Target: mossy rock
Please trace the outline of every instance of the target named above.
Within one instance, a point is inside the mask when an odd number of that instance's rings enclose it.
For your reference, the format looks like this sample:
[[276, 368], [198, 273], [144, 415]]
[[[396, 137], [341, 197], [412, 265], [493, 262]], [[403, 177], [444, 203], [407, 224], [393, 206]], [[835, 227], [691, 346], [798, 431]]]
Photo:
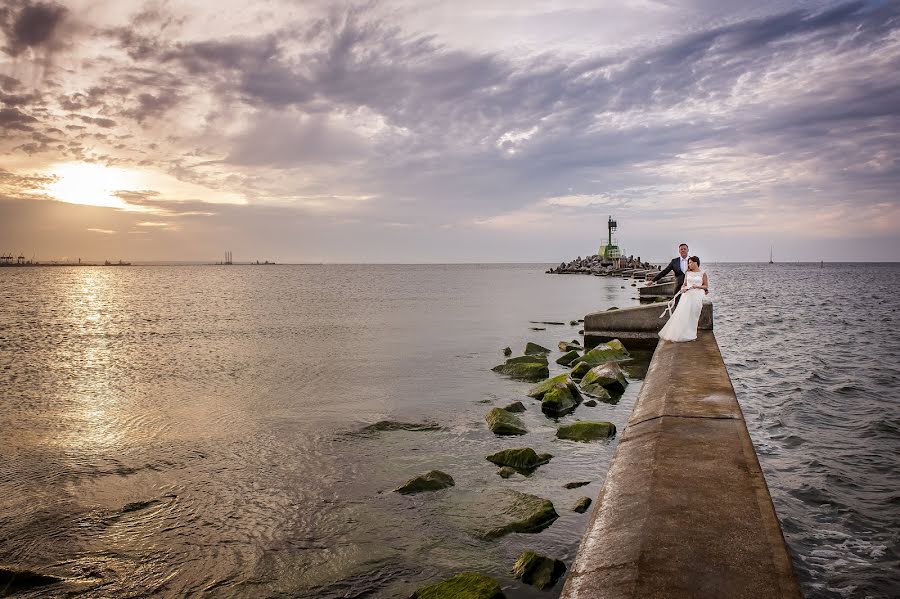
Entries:
[[511, 356], [512, 352], [511, 348], [507, 346], [502, 351], [504, 356], [508, 357]]
[[495, 371], [508, 376], [514, 379], [521, 380], [528, 382], [535, 382], [547, 377], [549, 374], [549, 370], [547, 366], [539, 363], [520, 363], [502, 366], [499, 370], [494, 368]]
[[25, 569], [0, 567], [0, 595], [6, 596], [62, 582], [66, 579]]
[[561, 341], [558, 343], [558, 347], [559, 351], [567, 352], [573, 350], [583, 350], [583, 348], [577, 340], [573, 340], [572, 342]]
[[572, 511], [579, 513], [584, 513], [589, 508], [592, 503], [592, 498], [585, 496], [581, 496], [576, 502], [572, 509]]
[[556, 434], [557, 438], [582, 442], [588, 442], [612, 437], [616, 433], [616, 429], [615, 425], [609, 422], [595, 421], [580, 421], [570, 424], [564, 425], [559, 427]]
[[492, 432], [497, 435], [520, 435], [528, 432], [523, 422], [512, 413], [504, 409], [495, 407], [484, 417]]
[[529, 355], [542, 354], [546, 354], [550, 353], [550, 350], [544, 347], [537, 344], [528, 341], [525, 347], [524, 354]]
[[532, 495], [509, 490], [510, 502], [502, 508], [502, 515], [497, 519], [512, 518], [500, 526], [491, 528], [484, 533], [483, 538], [492, 539], [514, 532], [521, 533], [537, 533], [548, 527], [559, 517], [551, 501]]
[[614, 340], [607, 343], [599, 345], [592, 349], [585, 352], [578, 362], [579, 363], [584, 362], [594, 366], [608, 362], [613, 361], [626, 359], [630, 357], [627, 351], [618, 340]]
[[514, 468], [519, 471], [531, 471], [544, 464], [548, 463], [553, 456], [550, 454], [538, 454], [531, 448], [511, 448], [486, 456], [487, 460], [499, 466], [508, 466]]
[[394, 490], [395, 492], [406, 495], [440, 490], [456, 485], [453, 479], [450, 475], [438, 470], [433, 470], [424, 475], [413, 478], [409, 480], [402, 486]]
[[552, 388], [556, 383], [565, 383], [567, 379], [568, 375], [564, 373], [547, 379], [539, 383], [528, 390], [527, 394], [528, 396], [539, 400], [543, 398], [544, 394]]
[[500, 584], [492, 578], [481, 574], [469, 572], [463, 572], [438, 583], [417, 589], [412, 595], [412, 599], [505, 599]]
[[509, 478], [519, 472], [516, 469], [509, 466], [503, 466], [498, 470], [498, 474], [505, 479]]
[[[546, 365], [548, 364], [547, 356], [543, 354], [536, 354], [532, 355], [525, 355], [507, 359], [504, 365], [524, 363], [536, 363]], [[499, 368], [499, 366], [494, 368]]]
[[526, 408], [522, 402], [516, 401], [504, 407], [503, 410], [512, 413], [521, 413], [526, 411]]
[[[617, 362], [609, 362], [592, 368], [589, 372], [585, 374], [581, 381], [582, 388], [585, 393], [600, 397], [597, 393], [596, 387], [601, 387], [612, 393], [623, 393], [628, 383], [623, 371]], [[594, 388], [595, 393], [591, 393], [586, 387]]]
[[387, 420], [383, 420], [364, 427], [358, 432], [365, 435], [372, 434], [379, 432], [404, 430], [405, 431], [432, 431], [441, 430], [441, 426], [435, 423], [426, 422], [424, 423], [413, 423]]
[[550, 589], [556, 584], [567, 568], [562, 561], [529, 551], [524, 551], [519, 557], [513, 568], [513, 575], [524, 583], [531, 585], [541, 590]]
[[568, 366], [581, 356], [577, 350], [573, 350], [569, 351], [560, 357], [555, 361], [556, 363], [564, 366]]
[[576, 397], [572, 392], [569, 385], [562, 383], [557, 383], [544, 394], [542, 399], [541, 408], [544, 413], [551, 416], [558, 417], [574, 411], [578, 404]]
[[575, 365], [571, 370], [569, 374], [570, 377], [575, 380], [581, 380], [586, 373], [591, 370], [592, 366], [588, 363], [579, 361]]

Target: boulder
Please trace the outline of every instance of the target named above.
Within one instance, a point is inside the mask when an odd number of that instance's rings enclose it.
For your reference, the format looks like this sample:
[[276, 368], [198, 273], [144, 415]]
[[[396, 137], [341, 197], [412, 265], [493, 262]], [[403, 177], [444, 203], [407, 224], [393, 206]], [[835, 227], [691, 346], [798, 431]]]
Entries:
[[540, 381], [549, 375], [549, 371], [545, 355], [533, 355], [508, 359], [504, 364], [492, 368], [493, 371], [509, 376], [516, 379], [532, 382]]
[[499, 583], [492, 578], [481, 574], [469, 572], [463, 572], [443, 581], [427, 586], [418, 588], [412, 595], [412, 599], [506, 599]]
[[529, 355], [542, 354], [546, 354], [550, 353], [550, 350], [539, 345], [528, 341], [525, 347], [524, 354]]
[[544, 394], [552, 388], [556, 383], [566, 383], [568, 375], [564, 373], [547, 379], [539, 383], [528, 390], [527, 394], [528, 396], [539, 400], [543, 398]]
[[519, 557], [513, 568], [513, 575], [524, 583], [531, 585], [541, 590], [551, 589], [566, 570], [566, 566], [562, 561], [529, 551], [524, 551]]
[[574, 350], [569, 351], [557, 359], [556, 363], [564, 366], [568, 366], [581, 356], [578, 351], [573, 349]]
[[588, 509], [592, 502], [592, 500], [590, 497], [582, 496], [576, 502], [572, 509], [572, 511], [579, 513], [584, 513]]
[[572, 369], [569, 374], [570, 377], [575, 380], [581, 380], [585, 374], [591, 370], [592, 365], [586, 362], [578, 361]]
[[[597, 401], [593, 399], [584, 402], [584, 405], [588, 407], [594, 407], [598, 405]], [[585, 391], [586, 394], [590, 395], [591, 394]]]
[[441, 426], [435, 423], [423, 422], [425, 423], [412, 423], [387, 420], [383, 420], [362, 428], [359, 432], [364, 435], [368, 435], [384, 431], [396, 431], [400, 430], [411, 431], [432, 431], [441, 430]]
[[503, 466], [498, 470], [498, 474], [504, 479], [508, 478], [512, 476], [518, 472], [516, 469], [509, 466]]
[[520, 435], [528, 432], [524, 424], [520, 419], [510, 412], [501, 408], [494, 408], [484, 417], [492, 432], [497, 435]]
[[609, 362], [594, 367], [584, 375], [581, 381], [582, 388], [585, 393], [592, 394], [586, 387], [590, 387], [596, 392], [598, 387], [603, 388], [609, 392], [616, 393], [623, 393], [628, 383], [623, 371], [617, 362]]
[[512, 352], [511, 348], [507, 346], [501, 351], [503, 351], [503, 355], [507, 357], [511, 356]]
[[540, 466], [549, 462], [553, 456], [550, 454], [538, 454], [531, 448], [511, 448], [486, 456], [487, 460], [499, 466], [508, 466], [520, 471], [530, 472]]
[[489, 529], [482, 536], [486, 539], [493, 539], [513, 532], [522, 533], [537, 533], [549, 526], [559, 517], [551, 501], [529, 494], [508, 490], [508, 500], [502, 508], [502, 514], [497, 516], [498, 526]]
[[584, 442], [588, 442], [601, 439], [606, 439], [613, 436], [616, 432], [616, 426], [610, 422], [592, 421], [579, 421], [571, 424], [560, 426], [557, 430], [556, 438]]
[[572, 342], [561, 341], [558, 343], [558, 347], [559, 351], [567, 352], [573, 350], [582, 350], [583, 348], [577, 340], [573, 340]]
[[30, 570], [5, 567], [0, 567], [0, 593], [4, 596], [21, 593], [29, 590], [54, 584], [65, 581], [65, 579], [56, 576], [45, 574]]
[[542, 399], [541, 409], [545, 414], [556, 417], [564, 415], [574, 411], [577, 406], [580, 395], [576, 397], [572, 392], [569, 385], [565, 383], [556, 383], [545, 393]]
[[592, 349], [585, 352], [578, 362], [584, 362], [594, 366], [608, 362], [613, 361], [626, 359], [630, 357], [627, 351], [618, 340], [614, 340], [607, 343], [599, 345]]
[[393, 491], [405, 495], [425, 492], [435, 491], [449, 487], [454, 486], [455, 482], [450, 475], [438, 470], [433, 470], [424, 475], [413, 478], [409, 480], [402, 486]]
[[503, 410], [512, 413], [520, 413], [526, 411], [526, 407], [520, 401], [516, 401], [504, 407]]

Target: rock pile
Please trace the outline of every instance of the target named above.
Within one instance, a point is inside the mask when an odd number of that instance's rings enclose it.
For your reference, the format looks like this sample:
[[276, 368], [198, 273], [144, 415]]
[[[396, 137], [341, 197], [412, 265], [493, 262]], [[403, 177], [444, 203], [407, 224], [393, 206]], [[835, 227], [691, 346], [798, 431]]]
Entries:
[[609, 274], [619, 270], [629, 269], [658, 270], [659, 267], [653, 266], [648, 262], [641, 261], [640, 257], [629, 256], [613, 260], [606, 259], [595, 254], [584, 258], [580, 256], [568, 263], [562, 262], [558, 267], [549, 269], [547, 274]]

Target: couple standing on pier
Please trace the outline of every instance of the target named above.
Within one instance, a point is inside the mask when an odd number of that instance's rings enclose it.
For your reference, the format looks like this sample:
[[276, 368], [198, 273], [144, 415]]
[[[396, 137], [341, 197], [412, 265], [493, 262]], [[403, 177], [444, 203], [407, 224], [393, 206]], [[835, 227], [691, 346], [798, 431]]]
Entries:
[[673, 259], [668, 266], [656, 275], [648, 284], [654, 284], [671, 271], [675, 276], [677, 293], [666, 309], [670, 313], [670, 317], [659, 333], [660, 339], [676, 342], [691, 341], [697, 339], [697, 329], [704, 295], [709, 293], [708, 277], [706, 273], [700, 270], [700, 259], [696, 256], [688, 257], [689, 247], [685, 242], [679, 245], [679, 256]]

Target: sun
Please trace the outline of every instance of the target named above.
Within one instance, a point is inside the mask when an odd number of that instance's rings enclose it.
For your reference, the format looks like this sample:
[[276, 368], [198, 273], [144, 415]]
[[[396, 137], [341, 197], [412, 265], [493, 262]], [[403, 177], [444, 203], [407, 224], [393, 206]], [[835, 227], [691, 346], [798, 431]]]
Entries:
[[56, 178], [53, 182], [45, 186], [44, 190], [57, 200], [69, 203], [125, 209], [131, 208], [126, 202], [113, 194], [118, 191], [137, 189], [138, 176], [127, 170], [91, 163], [74, 162], [59, 164], [49, 169], [48, 174]]

